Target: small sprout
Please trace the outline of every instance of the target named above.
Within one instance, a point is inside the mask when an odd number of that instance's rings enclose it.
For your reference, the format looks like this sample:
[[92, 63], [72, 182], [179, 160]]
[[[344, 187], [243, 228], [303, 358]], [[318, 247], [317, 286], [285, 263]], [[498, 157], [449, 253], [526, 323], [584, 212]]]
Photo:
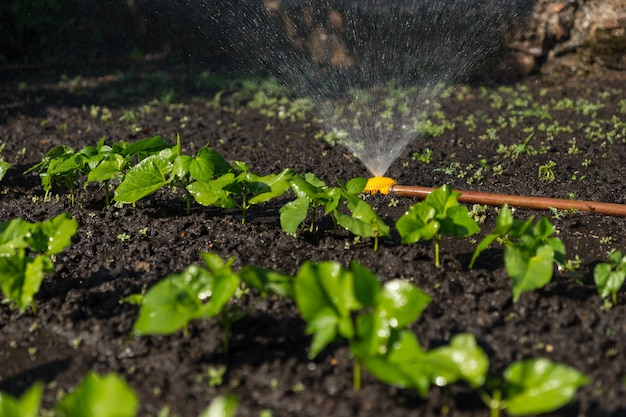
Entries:
[[123, 242], [127, 241], [131, 239], [131, 237], [128, 233], [124, 232], [124, 233], [119, 234], [116, 236], [119, 241]]
[[597, 264], [594, 270], [594, 280], [600, 295], [604, 300], [611, 295], [611, 301], [613, 305], [617, 305], [617, 294], [626, 279], [626, 258], [621, 251], [611, 250], [608, 256], [608, 262]]
[[554, 182], [556, 177], [554, 169], [556, 165], [555, 161], [550, 160], [548, 163], [539, 166], [538, 171], [538, 177], [539, 179], [548, 183]]

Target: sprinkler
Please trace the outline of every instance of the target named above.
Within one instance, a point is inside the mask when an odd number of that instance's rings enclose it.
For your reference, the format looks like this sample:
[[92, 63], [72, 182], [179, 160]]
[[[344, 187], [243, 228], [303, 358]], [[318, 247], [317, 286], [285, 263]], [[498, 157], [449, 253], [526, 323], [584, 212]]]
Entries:
[[[577, 210], [618, 217], [626, 217], [626, 205], [620, 204], [588, 201], [526, 196], [521, 196], [470, 191], [455, 190], [461, 193], [456, 200], [463, 203], [480, 204], [495, 206], [502, 206], [506, 204], [522, 208], [545, 210], [552, 208], [562, 210]], [[393, 179], [384, 177], [374, 177], [369, 179], [364, 192], [372, 194], [378, 192], [406, 197], [426, 198], [435, 188], [416, 186], [398, 185]]]

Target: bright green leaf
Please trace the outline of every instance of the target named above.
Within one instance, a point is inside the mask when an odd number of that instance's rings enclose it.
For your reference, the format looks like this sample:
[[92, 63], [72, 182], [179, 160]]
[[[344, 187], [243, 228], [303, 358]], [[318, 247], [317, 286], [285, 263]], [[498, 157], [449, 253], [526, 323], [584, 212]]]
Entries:
[[0, 392], [0, 416], [5, 417], [39, 417], [44, 387], [43, 383], [37, 382], [30, 387], [19, 399], [17, 399], [5, 393]]
[[453, 337], [449, 345], [436, 348], [426, 353], [427, 359], [426, 361], [431, 369], [432, 382], [439, 386], [447, 385], [455, 382], [459, 380], [463, 380], [476, 389], [484, 384], [487, 375], [489, 364], [488, 358], [484, 351], [477, 345], [473, 334], [466, 333], [457, 335]]
[[508, 385], [506, 401], [506, 412], [511, 415], [524, 415], [545, 413], [553, 411], [569, 403], [575, 396], [578, 388], [588, 383], [588, 378], [577, 370], [545, 359], [531, 359], [513, 363], [504, 371], [504, 380]]
[[102, 376], [93, 373], [88, 374], [75, 391], [67, 395], [57, 404], [56, 410], [61, 417], [133, 417], [137, 415], [139, 406], [138, 397], [125, 381], [115, 374], [109, 374]]

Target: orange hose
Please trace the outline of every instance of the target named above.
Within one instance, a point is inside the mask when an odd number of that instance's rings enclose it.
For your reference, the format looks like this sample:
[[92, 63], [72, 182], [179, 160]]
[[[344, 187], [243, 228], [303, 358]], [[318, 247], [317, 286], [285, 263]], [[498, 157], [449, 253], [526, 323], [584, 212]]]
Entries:
[[[484, 204], [494, 206], [502, 206], [506, 204], [517, 207], [544, 210], [548, 210], [551, 208], [562, 210], [574, 210], [585, 211], [594, 213], [619, 217], [626, 217], [626, 205], [621, 204], [552, 198], [510, 195], [481, 192], [455, 190], [461, 193], [457, 200], [463, 203]], [[394, 185], [389, 188], [389, 192], [399, 196], [408, 197], [424, 198], [436, 189], [432, 188], [417, 186]]]

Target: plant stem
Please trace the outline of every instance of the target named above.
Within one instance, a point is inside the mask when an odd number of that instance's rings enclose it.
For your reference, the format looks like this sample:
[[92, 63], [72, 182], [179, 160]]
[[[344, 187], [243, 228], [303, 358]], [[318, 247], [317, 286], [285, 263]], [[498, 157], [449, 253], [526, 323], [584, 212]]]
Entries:
[[357, 358], [355, 358], [353, 368], [353, 388], [355, 391], [359, 391], [361, 387], [361, 372], [362, 368], [361, 365], [361, 361]]
[[375, 235], [374, 238], [374, 249], [372, 250], [377, 251], [378, 249], [378, 235]]
[[440, 248], [440, 238], [439, 236], [435, 236], [434, 242], [435, 256], [435, 265], [438, 269], [440, 266], [440, 254], [439, 256]]

